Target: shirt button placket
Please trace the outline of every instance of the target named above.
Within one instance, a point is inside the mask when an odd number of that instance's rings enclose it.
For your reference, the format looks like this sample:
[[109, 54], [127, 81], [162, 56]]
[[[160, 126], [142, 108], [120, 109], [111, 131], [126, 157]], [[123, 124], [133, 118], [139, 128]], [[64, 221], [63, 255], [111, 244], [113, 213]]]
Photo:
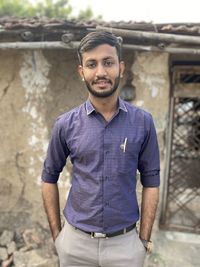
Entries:
[[103, 172], [104, 176], [103, 185], [103, 203], [104, 207], [103, 212], [103, 227], [105, 231], [108, 227], [107, 220], [109, 216], [108, 212], [109, 204], [109, 187], [108, 183], [109, 177], [109, 164], [110, 166], [109, 159], [109, 148], [110, 142], [109, 137], [109, 133], [106, 126], [104, 133], [104, 168]]

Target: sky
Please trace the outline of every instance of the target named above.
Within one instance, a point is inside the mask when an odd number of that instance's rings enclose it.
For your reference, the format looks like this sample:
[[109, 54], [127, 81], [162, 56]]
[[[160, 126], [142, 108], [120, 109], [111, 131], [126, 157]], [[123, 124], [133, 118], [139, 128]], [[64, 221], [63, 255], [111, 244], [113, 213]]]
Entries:
[[200, 0], [164, 0], [125, 0], [68, 0], [73, 8], [73, 14], [77, 14], [80, 9], [86, 9], [88, 6], [91, 7], [95, 16], [102, 15], [104, 21], [123, 21], [127, 22], [130, 21], [139, 22], [146, 21], [144, 22], [165, 23], [200, 23]]

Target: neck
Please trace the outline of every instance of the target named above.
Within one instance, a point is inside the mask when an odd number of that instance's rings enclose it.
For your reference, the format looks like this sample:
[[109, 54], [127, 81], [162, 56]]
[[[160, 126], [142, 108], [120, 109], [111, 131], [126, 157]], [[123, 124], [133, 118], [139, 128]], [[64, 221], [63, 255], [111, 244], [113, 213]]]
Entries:
[[89, 99], [97, 112], [101, 113], [104, 118], [108, 121], [111, 119], [117, 110], [118, 106], [118, 93], [115, 94], [111, 96], [106, 98], [102, 98], [96, 97], [90, 94], [89, 95]]

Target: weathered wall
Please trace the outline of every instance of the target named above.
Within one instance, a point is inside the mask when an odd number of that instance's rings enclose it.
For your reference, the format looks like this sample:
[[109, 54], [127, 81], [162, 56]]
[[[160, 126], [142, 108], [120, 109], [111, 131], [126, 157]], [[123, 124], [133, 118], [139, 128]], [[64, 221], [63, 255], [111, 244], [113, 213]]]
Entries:
[[[25, 225], [37, 220], [47, 222], [43, 212], [40, 192], [40, 178], [42, 166], [47, 147], [49, 137], [54, 119], [60, 114], [84, 101], [87, 95], [77, 74], [76, 67], [77, 63], [75, 60], [76, 54], [72, 52], [62, 51], [34, 51], [6, 52], [0, 51], [0, 58], [1, 63], [0, 72], [0, 112], [1, 116], [0, 123], [1, 139], [0, 162], [0, 227], [5, 227], [7, 222], [16, 224], [23, 220]], [[60, 186], [63, 187], [64, 181]]]
[[[35, 221], [39, 221], [43, 224], [47, 224], [46, 218], [43, 210], [40, 189], [40, 177], [43, 163], [52, 126], [55, 118], [60, 114], [83, 102], [87, 97], [87, 93], [77, 73], [76, 67], [78, 63], [76, 59], [76, 53], [72, 51], [59, 51], [8, 51], [10, 52], [0, 51], [0, 59], [1, 63], [0, 70], [0, 138], [1, 143], [0, 158], [0, 230], [6, 225], [11, 228], [23, 223], [24, 227]], [[165, 130], [168, 113], [169, 86], [168, 77], [168, 57], [166, 54], [152, 53], [139, 53], [125, 52], [125, 59], [127, 68], [132, 68], [134, 75], [134, 84], [136, 88], [136, 99], [134, 103], [139, 106], [150, 111], [153, 115], [158, 132], [162, 152], [163, 150], [163, 135]], [[66, 195], [66, 189], [69, 185], [69, 168], [64, 170], [64, 174], [60, 180], [61, 200], [61, 206], [63, 207]], [[126, 72], [124, 78], [122, 85], [126, 80]]]
[[153, 116], [159, 138], [159, 141], [161, 153], [164, 151], [163, 136], [165, 132], [166, 126], [168, 119], [170, 83], [169, 82], [169, 75], [168, 54], [162, 53], [136, 53], [134, 63], [132, 68], [134, 75], [134, 84], [136, 88], [136, 97], [135, 104], [149, 111]]
[[161, 167], [161, 178], [159, 210], [157, 213], [157, 222], [154, 226], [156, 229], [158, 226], [161, 209], [163, 197], [164, 174], [165, 170], [166, 160], [166, 145], [165, 141], [167, 137], [166, 136], [166, 130], [169, 117], [169, 94], [170, 90], [169, 67], [169, 55], [165, 53], [143, 53], [136, 53], [134, 61], [132, 68], [134, 75], [134, 80], [133, 82], [136, 88], [136, 98], [134, 104], [148, 111], [152, 114], [156, 128], [158, 139], [160, 151]]

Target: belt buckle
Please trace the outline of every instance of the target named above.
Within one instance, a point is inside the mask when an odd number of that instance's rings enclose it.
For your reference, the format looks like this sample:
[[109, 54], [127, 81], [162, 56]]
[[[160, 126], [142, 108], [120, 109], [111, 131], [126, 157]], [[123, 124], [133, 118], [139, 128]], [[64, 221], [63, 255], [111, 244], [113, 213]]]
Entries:
[[92, 234], [91, 232], [91, 237], [94, 238], [106, 238], [106, 234], [102, 233], [94, 232]]

